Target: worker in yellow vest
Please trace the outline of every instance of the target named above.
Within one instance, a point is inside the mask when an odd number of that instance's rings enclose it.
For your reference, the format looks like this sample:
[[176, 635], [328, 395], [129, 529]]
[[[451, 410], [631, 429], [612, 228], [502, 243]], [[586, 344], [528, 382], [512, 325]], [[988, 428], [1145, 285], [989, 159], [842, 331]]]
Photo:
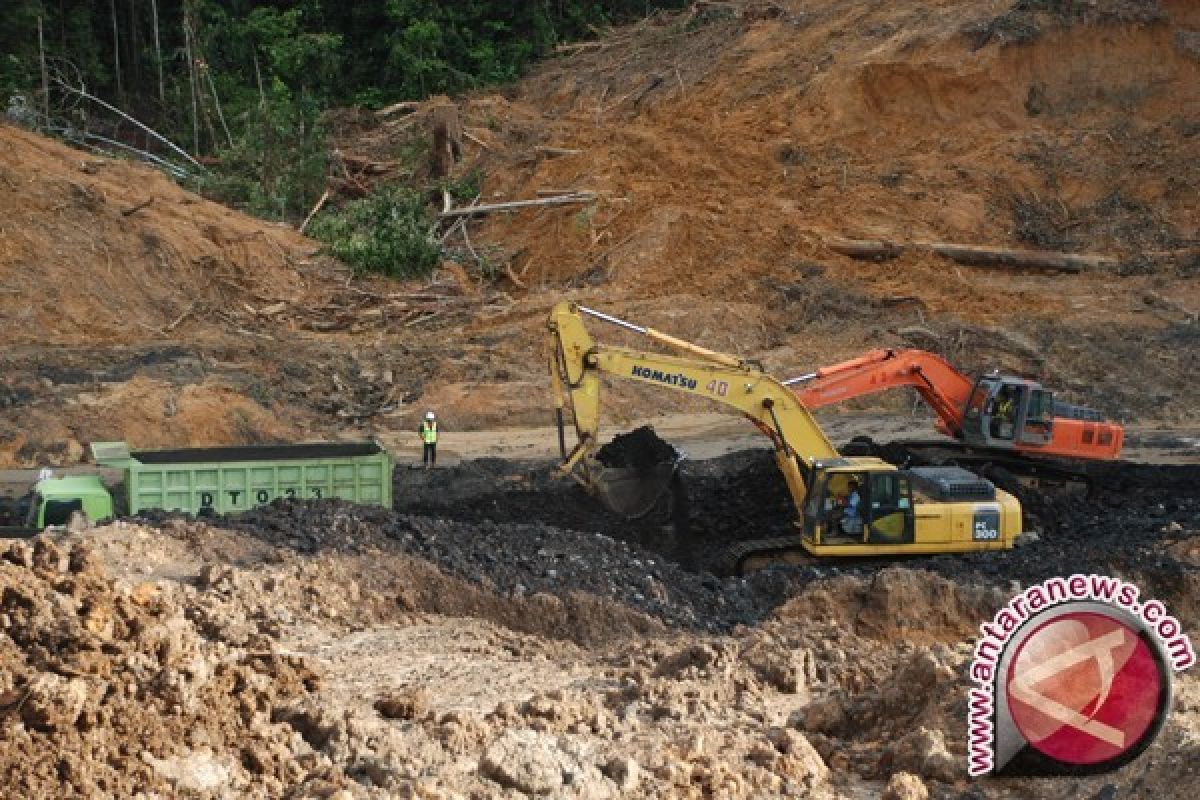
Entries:
[[423, 443], [423, 464], [427, 469], [436, 466], [436, 449], [438, 437], [438, 424], [434, 411], [428, 411], [418, 429], [418, 433]]

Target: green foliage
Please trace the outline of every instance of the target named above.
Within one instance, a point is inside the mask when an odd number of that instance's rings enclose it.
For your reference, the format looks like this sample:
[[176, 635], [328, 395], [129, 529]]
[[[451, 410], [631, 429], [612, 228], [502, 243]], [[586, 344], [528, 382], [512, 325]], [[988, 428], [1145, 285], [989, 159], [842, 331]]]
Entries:
[[232, 146], [219, 149], [220, 160], [210, 174], [199, 180], [199, 189], [223, 202], [264, 218], [282, 220], [302, 218], [324, 190], [327, 165], [327, 137], [314, 115], [297, 106], [283, 85], [276, 83], [266, 105], [248, 111], [240, 120], [240, 132]]
[[406, 187], [390, 186], [378, 190], [368, 197], [349, 203], [340, 210], [323, 214], [313, 221], [310, 231], [313, 236], [328, 244], [330, 253], [354, 268], [359, 273], [370, 272], [396, 277], [427, 276], [439, 262], [440, 246], [430, 238], [434, 220], [427, 204], [419, 193]]
[[482, 193], [483, 173], [478, 168], [474, 168], [458, 178], [448, 179], [443, 182], [442, 188], [450, 194], [456, 205], [468, 203], [478, 197]]

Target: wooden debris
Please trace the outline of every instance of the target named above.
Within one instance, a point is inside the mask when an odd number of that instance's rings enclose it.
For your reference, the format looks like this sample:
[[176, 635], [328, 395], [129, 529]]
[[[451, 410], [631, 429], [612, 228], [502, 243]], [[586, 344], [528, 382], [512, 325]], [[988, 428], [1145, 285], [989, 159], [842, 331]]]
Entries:
[[599, 41], [589, 41], [585, 42], [562, 44], [555, 46], [555, 53], [573, 53], [583, 50], [597, 48], [604, 49], [608, 47], [607, 43]]
[[507, 211], [533, 207], [588, 203], [595, 200], [595, 195], [591, 193], [580, 192], [572, 194], [536, 199], [487, 204], [448, 210], [438, 216], [443, 219], [491, 213], [497, 211]]
[[192, 304], [164, 329], [165, 334], [173, 331], [177, 328], [189, 317], [193, 314], [197, 307], [197, 303], [193, 302]]
[[545, 146], [535, 146], [534, 150], [537, 154], [553, 157], [569, 156], [580, 155], [583, 150]]
[[506, 264], [504, 270], [505, 273], [512, 283], [518, 287], [523, 289], [527, 288], [525, 283], [514, 273], [511, 264]]
[[1099, 269], [1117, 266], [1117, 259], [1105, 256], [1072, 254], [1046, 251], [1024, 250], [943, 242], [901, 242], [880, 240], [828, 239], [824, 244], [832, 250], [854, 258], [872, 260], [888, 260], [906, 252], [932, 252], [964, 265], [984, 267], [1043, 269], [1077, 274], [1085, 269]]
[[647, 85], [638, 93], [633, 102], [634, 108], [637, 108], [647, 95], [665, 81], [663, 75], [655, 75], [650, 80]]
[[330, 195], [330, 189], [326, 188], [322, 195], [307, 216], [299, 228], [299, 233], [304, 233], [308, 225], [315, 216], [323, 207], [328, 200]]
[[124, 209], [120, 212], [123, 216], [128, 217], [148, 207], [153, 203], [155, 198], [152, 195], [150, 198], [129, 208]]
[[1143, 302], [1150, 307], [1163, 309], [1184, 315], [1187, 321], [1193, 324], [1200, 320], [1200, 312], [1190, 309], [1178, 302], [1152, 290], [1147, 290], [1143, 295]]
[[462, 130], [463, 137], [471, 141], [486, 150], [490, 151], [491, 147], [487, 143], [465, 130]]
[[385, 107], [376, 111], [375, 114], [381, 117], [388, 117], [402, 112], [406, 113], [410, 113], [419, 109], [421, 103], [412, 101], [403, 101]]
[[344, 166], [353, 168], [361, 174], [384, 174], [399, 168], [400, 164], [396, 161], [377, 161], [361, 156], [345, 153], [339, 150], [334, 150], [334, 156], [340, 160]]

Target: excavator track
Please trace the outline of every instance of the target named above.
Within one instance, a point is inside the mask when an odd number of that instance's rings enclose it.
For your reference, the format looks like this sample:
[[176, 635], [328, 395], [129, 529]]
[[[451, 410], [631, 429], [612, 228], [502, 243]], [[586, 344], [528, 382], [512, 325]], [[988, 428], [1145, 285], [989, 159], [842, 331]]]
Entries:
[[741, 576], [772, 566], [807, 566], [819, 563], [819, 559], [803, 549], [800, 535], [785, 536], [742, 541], [728, 547], [718, 560], [719, 568], [723, 574]]

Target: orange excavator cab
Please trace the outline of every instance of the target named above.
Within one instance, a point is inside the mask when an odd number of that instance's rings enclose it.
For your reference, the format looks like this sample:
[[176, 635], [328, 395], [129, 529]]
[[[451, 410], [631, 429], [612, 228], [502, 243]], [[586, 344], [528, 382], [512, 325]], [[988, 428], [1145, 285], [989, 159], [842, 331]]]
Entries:
[[1063, 457], [1105, 460], [1119, 455], [1123, 442], [1123, 429], [1118, 425], [1106, 422], [1102, 413], [1093, 409], [1057, 402], [1052, 391], [1029, 379], [993, 373], [982, 377], [976, 383], [961, 416], [960, 436], [968, 446], [992, 449], [1047, 453]]

